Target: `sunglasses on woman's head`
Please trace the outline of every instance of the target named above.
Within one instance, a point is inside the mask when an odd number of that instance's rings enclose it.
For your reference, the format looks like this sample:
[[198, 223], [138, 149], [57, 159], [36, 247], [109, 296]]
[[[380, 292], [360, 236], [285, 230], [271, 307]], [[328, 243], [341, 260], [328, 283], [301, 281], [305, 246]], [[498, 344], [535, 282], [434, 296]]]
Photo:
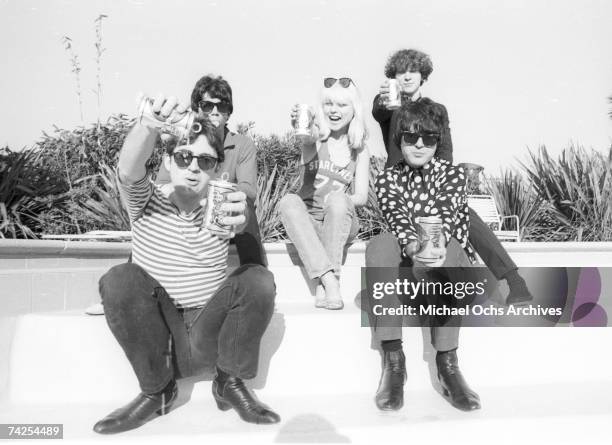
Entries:
[[188, 168], [191, 164], [194, 158], [197, 158], [197, 163], [200, 169], [204, 171], [212, 170], [217, 166], [218, 160], [217, 158], [209, 155], [205, 155], [195, 156], [191, 151], [187, 150], [181, 150], [173, 152], [173, 158], [177, 166], [181, 169]]
[[214, 102], [206, 100], [201, 100], [198, 105], [202, 112], [206, 113], [210, 113], [216, 107], [219, 113], [228, 113], [231, 111], [231, 107], [230, 103], [226, 101]]
[[435, 145], [439, 142], [440, 135], [437, 133], [421, 133], [405, 131], [401, 133], [402, 141], [406, 144], [411, 145], [415, 145], [421, 137], [424, 147], [431, 147]]
[[347, 77], [344, 77], [337, 79], [338, 78], [328, 77], [324, 79], [324, 84], [325, 88], [329, 88], [331, 87], [337, 82], [344, 88], [348, 88], [351, 83], [355, 84], [354, 83], [352, 79]]

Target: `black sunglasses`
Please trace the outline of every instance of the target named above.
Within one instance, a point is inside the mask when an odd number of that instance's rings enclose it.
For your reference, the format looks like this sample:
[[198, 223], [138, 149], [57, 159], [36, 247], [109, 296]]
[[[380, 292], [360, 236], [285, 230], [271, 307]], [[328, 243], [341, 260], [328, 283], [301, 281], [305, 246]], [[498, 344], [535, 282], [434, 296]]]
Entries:
[[209, 155], [194, 156], [192, 152], [188, 150], [181, 150], [173, 152], [173, 158], [177, 166], [182, 169], [188, 168], [191, 164], [193, 159], [196, 158], [199, 168], [204, 171], [212, 170], [217, 166], [218, 160], [217, 158]]
[[401, 133], [402, 141], [406, 144], [411, 145], [415, 145], [421, 137], [424, 147], [431, 147], [435, 145], [439, 142], [440, 136], [438, 133], [419, 133], [405, 131]]
[[201, 100], [198, 104], [200, 109], [205, 113], [210, 113], [216, 107], [219, 113], [231, 113], [231, 104], [226, 101], [214, 102], [206, 100]]
[[324, 79], [324, 88], [328, 88], [332, 87], [337, 81], [343, 88], [348, 88], [350, 84], [355, 82], [350, 78], [346, 77], [344, 77], [337, 79], [332, 77], [328, 77]]

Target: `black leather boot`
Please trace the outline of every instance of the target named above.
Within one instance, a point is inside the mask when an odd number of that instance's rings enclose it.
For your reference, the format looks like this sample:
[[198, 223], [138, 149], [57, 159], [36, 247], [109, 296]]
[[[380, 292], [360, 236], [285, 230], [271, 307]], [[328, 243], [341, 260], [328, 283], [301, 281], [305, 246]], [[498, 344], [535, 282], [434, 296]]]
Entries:
[[443, 390], [443, 396], [455, 407], [464, 411], [471, 411], [481, 408], [479, 396], [472, 390], [468, 386], [458, 366], [458, 360], [455, 350], [444, 352], [438, 352], [436, 356], [436, 362], [438, 373], [438, 378]]
[[506, 280], [509, 286], [509, 293], [506, 299], [506, 305], [514, 305], [518, 306], [525, 305], [533, 301], [533, 296], [529, 290], [525, 281], [518, 273], [515, 269], [506, 274]]
[[158, 415], [164, 415], [168, 413], [177, 395], [177, 389], [176, 382], [172, 381], [164, 390], [158, 393], [152, 394], [141, 393], [127, 405], [114, 411], [103, 419], [96, 423], [93, 429], [96, 433], [103, 434], [113, 434], [130, 430], [140, 427]]
[[243, 420], [250, 423], [263, 424], [271, 424], [280, 422], [280, 416], [259, 401], [246, 387], [241, 378], [229, 376], [218, 369], [217, 375], [214, 380], [212, 386], [212, 393], [220, 410], [225, 411], [234, 408]]
[[376, 393], [375, 400], [377, 407], [382, 410], [398, 410], [402, 408], [404, 399], [403, 387], [406, 380], [405, 359], [403, 351], [401, 349], [397, 351], [384, 352], [383, 359], [383, 366], [382, 373], [378, 388]]

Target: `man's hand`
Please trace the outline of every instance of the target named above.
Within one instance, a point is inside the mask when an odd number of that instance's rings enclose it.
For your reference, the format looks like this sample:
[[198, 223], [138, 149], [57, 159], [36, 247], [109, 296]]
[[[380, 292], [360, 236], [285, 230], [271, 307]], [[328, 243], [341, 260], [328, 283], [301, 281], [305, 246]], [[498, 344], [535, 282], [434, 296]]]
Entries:
[[388, 103], [389, 99], [389, 79], [387, 79], [380, 85], [379, 90], [380, 100], [383, 105]]
[[[172, 114], [182, 114], [187, 111], [187, 107], [179, 102], [175, 96], [170, 96], [166, 97], [164, 94], [160, 93], [153, 98], [151, 109], [155, 116], [158, 120], [163, 121], [167, 120]], [[146, 125], [146, 120], [142, 122]]]
[[405, 246], [404, 245], [403, 252], [404, 256], [411, 258], [419, 251], [421, 246], [419, 242], [420, 241], [414, 240], [416, 241], [412, 241]]
[[444, 263], [446, 256], [447, 252], [446, 247], [431, 248], [430, 251], [431, 255], [430, 256], [437, 259], [428, 260], [424, 260], [420, 258], [415, 258], [415, 255], [421, 250], [422, 246], [418, 241], [412, 241], [405, 246], [403, 250], [405, 256], [410, 257], [416, 265], [420, 266], [433, 267], [441, 267]]
[[434, 260], [430, 260], [416, 259], [415, 257], [415, 262], [428, 267], [441, 267], [444, 263], [446, 259], [447, 249], [443, 246], [436, 248], [430, 248], [431, 257], [438, 258]]
[[[176, 112], [185, 112], [185, 107], [179, 104], [175, 96], [167, 97], [162, 94], [158, 94], [154, 99], [151, 107], [154, 114], [153, 118], [144, 118], [139, 122], [136, 123], [125, 138], [118, 162], [118, 169], [121, 180], [126, 183], [134, 183], [145, 177], [146, 173], [146, 162], [151, 156], [155, 148], [157, 137], [159, 133], [156, 124], [155, 120], [164, 121], [176, 110]], [[139, 94], [139, 103], [142, 101], [143, 95]]]

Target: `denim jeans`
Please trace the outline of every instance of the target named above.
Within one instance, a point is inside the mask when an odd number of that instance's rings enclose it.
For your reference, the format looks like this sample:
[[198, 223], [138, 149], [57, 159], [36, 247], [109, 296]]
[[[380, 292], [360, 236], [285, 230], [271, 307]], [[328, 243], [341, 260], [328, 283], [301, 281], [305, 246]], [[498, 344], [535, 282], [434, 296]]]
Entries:
[[240, 266], [223, 282], [204, 307], [184, 310], [176, 308], [164, 288], [141, 267], [132, 263], [126, 263], [112, 267], [100, 280], [100, 291], [105, 309], [105, 317], [112, 332], [124, 351], [133, 368], [143, 392], [152, 393], [160, 391], [173, 379], [191, 376], [214, 370], [216, 366], [230, 375], [245, 379], [256, 377], [258, 364], [260, 341], [274, 311], [275, 286], [272, 273], [262, 266], [252, 264]]
[[[388, 232], [372, 238], [369, 242], [366, 249], [366, 268], [386, 268], [373, 270], [366, 274], [368, 288], [372, 288], [373, 282], [394, 282], [399, 278], [400, 268], [412, 268], [412, 261], [408, 258], [403, 258], [397, 238]], [[375, 348], [379, 347], [381, 341], [401, 339], [403, 319], [402, 315], [394, 316], [384, 315], [384, 324], [381, 318], [374, 315], [371, 309], [375, 303], [371, 301], [367, 301], [372, 331], [372, 344]], [[448, 351], [458, 347], [460, 317], [455, 317], [449, 326], [444, 326], [435, 319], [429, 321], [432, 346], [438, 351]], [[448, 276], [444, 277], [444, 281], [464, 281], [467, 277], [463, 275], [459, 267], [465, 268], [471, 266], [468, 258], [460, 244], [452, 238], [447, 248], [447, 254], [445, 262], [442, 267], [450, 267]], [[384, 307], [397, 307], [401, 304], [397, 294], [387, 294], [382, 301]], [[410, 271], [411, 276], [402, 278], [419, 281]], [[401, 269], [404, 271], [412, 269]]]
[[303, 200], [297, 194], [288, 194], [281, 199], [279, 205], [280, 218], [290, 239], [295, 246], [310, 279], [318, 278], [327, 272], [332, 271], [336, 274], [340, 273], [345, 245], [357, 235], [358, 225], [354, 206], [347, 194], [339, 192], [333, 192], [328, 196], [324, 209], [323, 220], [317, 220], [310, 214]]

